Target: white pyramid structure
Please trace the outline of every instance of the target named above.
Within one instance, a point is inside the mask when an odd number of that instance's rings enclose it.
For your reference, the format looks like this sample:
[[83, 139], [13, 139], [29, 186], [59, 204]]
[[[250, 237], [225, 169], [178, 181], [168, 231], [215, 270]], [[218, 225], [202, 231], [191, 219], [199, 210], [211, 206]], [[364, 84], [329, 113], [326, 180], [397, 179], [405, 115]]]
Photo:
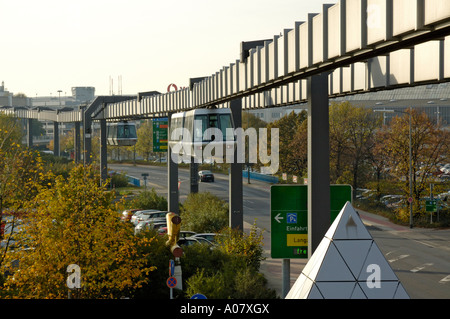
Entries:
[[302, 272], [287, 295], [285, 299], [409, 299], [409, 296], [378, 247], [350, 202], [347, 202], [304, 268]]

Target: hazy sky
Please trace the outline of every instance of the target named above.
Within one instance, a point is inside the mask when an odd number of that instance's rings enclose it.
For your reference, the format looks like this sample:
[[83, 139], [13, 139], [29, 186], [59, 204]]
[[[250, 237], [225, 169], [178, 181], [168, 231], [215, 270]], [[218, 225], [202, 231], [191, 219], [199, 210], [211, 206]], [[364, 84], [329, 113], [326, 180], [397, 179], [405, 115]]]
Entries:
[[170, 82], [180, 86], [187, 86], [190, 78], [209, 76], [239, 59], [240, 42], [272, 38], [284, 29], [293, 27], [296, 21], [304, 21], [309, 13], [322, 12], [322, 3], [334, 3], [338, 1], [306, 0], [175, 0], [169, 1], [137, 0], [0, 0], [0, 79], [9, 91], [16, 93], [22, 92], [30, 97], [58, 95], [57, 91], [62, 90], [64, 94], [71, 95], [71, 86], [94, 86], [98, 95], [108, 95], [110, 91], [110, 76], [114, 82], [114, 93], [118, 92], [118, 76], [122, 77], [122, 94], [135, 94], [139, 92], [156, 90], [165, 93]]

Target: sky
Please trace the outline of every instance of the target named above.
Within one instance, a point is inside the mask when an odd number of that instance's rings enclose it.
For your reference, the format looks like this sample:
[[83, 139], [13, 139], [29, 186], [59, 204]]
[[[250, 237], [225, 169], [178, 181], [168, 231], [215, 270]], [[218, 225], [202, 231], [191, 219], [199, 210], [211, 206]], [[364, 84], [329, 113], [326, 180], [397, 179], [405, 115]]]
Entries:
[[228, 0], [224, 1], [210, 0], [120, 0], [0, 0], [0, 82], [4, 80], [6, 89], [14, 93], [25, 93], [28, 97], [45, 96], [58, 96], [58, 91], [62, 90], [61, 96], [70, 96], [72, 86], [95, 86], [96, 95], [109, 95], [112, 89], [115, 94], [119, 94], [119, 76], [121, 80], [121, 90], [124, 95], [148, 91], [167, 92], [167, 87], [172, 83], [179, 87], [188, 86], [190, 78], [209, 76], [239, 59], [241, 41], [269, 39], [287, 29], [293, 28], [296, 21], [305, 21], [308, 13], [321, 13], [323, 3], [336, 3], [338, 0]]

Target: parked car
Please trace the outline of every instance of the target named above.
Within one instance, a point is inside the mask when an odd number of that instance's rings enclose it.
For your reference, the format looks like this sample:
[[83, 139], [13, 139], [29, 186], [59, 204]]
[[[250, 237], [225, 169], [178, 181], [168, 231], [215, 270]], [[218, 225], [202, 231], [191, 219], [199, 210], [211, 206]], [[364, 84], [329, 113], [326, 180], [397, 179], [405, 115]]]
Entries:
[[123, 221], [131, 221], [131, 219], [134, 213], [140, 210], [138, 209], [127, 209], [129, 210], [124, 210], [122, 214], [121, 219]]
[[135, 220], [135, 225], [138, 226], [136, 225], [140, 222], [149, 220], [155, 222], [159, 221], [164, 222], [166, 222], [166, 214], [169, 212], [165, 211], [159, 211], [158, 210], [154, 211], [144, 212], [138, 216]]
[[202, 170], [204, 171], [199, 171], [199, 177], [201, 182], [214, 182], [214, 176], [212, 172], [208, 170]]
[[167, 230], [167, 226], [166, 222], [162, 222], [158, 221], [146, 220], [148, 221], [143, 221], [139, 222], [137, 226], [135, 228], [135, 235], [139, 234], [142, 231], [147, 230], [154, 229], [158, 230], [162, 228], [166, 228]]
[[193, 231], [186, 231], [182, 230], [181, 232], [180, 230], [180, 234], [179, 237], [182, 238], [191, 237], [197, 233]]
[[130, 222], [136, 226], [138, 222], [138, 218], [145, 213], [154, 212], [160, 212], [160, 210], [152, 209], [148, 210], [140, 210], [135, 212], [131, 218]]
[[213, 244], [207, 240], [203, 238], [199, 237], [197, 238], [191, 237], [188, 237], [184, 238], [180, 238], [178, 242], [178, 245], [181, 246], [190, 246], [196, 244], [205, 244], [211, 246], [213, 246]]
[[202, 238], [207, 240], [212, 243], [214, 243], [216, 239], [217, 234], [213, 233], [198, 233], [200, 234], [195, 234], [190, 237], [197, 238]]

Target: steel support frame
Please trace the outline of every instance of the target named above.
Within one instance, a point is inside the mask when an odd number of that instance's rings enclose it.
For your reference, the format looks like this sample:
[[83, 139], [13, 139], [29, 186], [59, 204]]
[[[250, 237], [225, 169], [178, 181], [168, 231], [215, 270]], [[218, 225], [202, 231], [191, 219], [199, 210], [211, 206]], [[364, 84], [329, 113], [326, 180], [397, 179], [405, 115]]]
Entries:
[[328, 73], [323, 73], [309, 78], [307, 87], [308, 91], [308, 254], [310, 258], [325, 235], [331, 223], [330, 210], [330, 179], [329, 156], [329, 109], [328, 86]]
[[101, 119], [100, 122], [100, 172], [101, 182], [104, 183], [108, 177], [107, 166], [107, 126], [106, 119]]
[[[229, 181], [229, 224], [230, 228], [235, 229], [244, 230], [243, 223], [243, 190], [242, 163], [238, 163], [237, 153], [235, 150], [233, 161], [230, 166]], [[242, 127], [242, 99], [237, 99], [230, 102], [230, 107], [232, 114], [234, 125], [235, 128]]]
[[60, 147], [59, 130], [59, 124], [58, 122], [54, 122], [54, 130], [53, 134], [54, 138], [54, 155], [56, 156], [60, 156]]
[[[172, 152], [171, 147], [168, 147], [167, 157], [168, 179], [168, 194], [167, 198], [168, 206], [168, 211], [179, 215], [179, 200], [178, 177], [178, 164], [177, 160], [178, 155]], [[170, 143], [171, 121], [171, 117], [173, 113], [168, 114], [168, 138]]]

